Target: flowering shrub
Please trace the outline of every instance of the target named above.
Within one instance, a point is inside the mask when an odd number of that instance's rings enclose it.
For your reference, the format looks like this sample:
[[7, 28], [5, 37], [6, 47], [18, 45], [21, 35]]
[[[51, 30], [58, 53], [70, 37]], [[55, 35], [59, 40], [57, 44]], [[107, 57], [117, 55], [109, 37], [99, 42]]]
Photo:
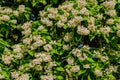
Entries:
[[0, 40], [0, 62], [1, 60], [0, 67], [0, 79], [11, 80], [15, 79], [16, 80], [73, 80], [116, 80], [120, 79], [120, 23], [119, 12], [120, 1], [114, 0], [107, 1], [99, 0], [77, 0], [73, 1], [67, 1], [60, 5], [56, 8], [52, 7], [48, 7], [43, 10], [39, 11], [39, 17], [35, 21], [30, 20], [30, 16], [31, 12], [29, 8], [28, 8], [23, 5], [19, 5], [17, 9], [15, 10], [5, 7], [0, 7], [0, 25], [2, 30], [0, 32], [1, 39]]

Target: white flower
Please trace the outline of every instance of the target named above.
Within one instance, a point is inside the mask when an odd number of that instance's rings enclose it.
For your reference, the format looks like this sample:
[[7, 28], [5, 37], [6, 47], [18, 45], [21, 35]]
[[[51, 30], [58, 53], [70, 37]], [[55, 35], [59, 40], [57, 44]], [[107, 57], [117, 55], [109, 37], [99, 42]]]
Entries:
[[103, 16], [103, 14], [98, 14], [97, 17], [98, 20], [102, 20]]
[[21, 45], [17, 44], [16, 44], [12, 46], [13, 50], [13, 51], [17, 53], [17, 52], [21, 52]]
[[101, 28], [100, 29], [103, 34], [109, 34], [110, 30], [110, 27], [103, 27]]
[[1, 80], [5, 78], [5, 76], [1, 74], [0, 73], [0, 78]]
[[76, 24], [74, 20], [74, 19], [70, 20], [69, 20], [67, 24], [69, 28], [77, 26], [76, 25]]
[[49, 51], [53, 48], [52, 47], [50, 44], [48, 44], [44, 46], [44, 50], [48, 52]]
[[58, 12], [57, 8], [48, 8], [47, 11], [52, 14], [57, 14]]
[[68, 3], [70, 4], [60, 5], [59, 8], [66, 11], [70, 11], [73, 7], [73, 3]]
[[42, 61], [42, 58], [38, 58], [33, 60], [32, 59], [32, 63], [36, 65], [37, 64], [39, 64], [40, 65]]
[[86, 7], [84, 7], [80, 10], [80, 14], [85, 15], [89, 15], [89, 12]]
[[94, 72], [96, 76], [102, 76], [103, 75], [102, 71], [95, 68], [95, 71]]
[[63, 15], [60, 15], [60, 18], [61, 22], [65, 23], [67, 21], [67, 17]]
[[89, 26], [90, 24], [94, 24], [94, 17], [90, 17], [88, 21]]
[[85, 53], [80, 53], [76, 55], [78, 58], [78, 59], [83, 61], [84, 60], [88, 57], [87, 56]]
[[29, 29], [22, 31], [22, 34], [25, 35], [30, 35], [31, 33], [31, 28], [27, 28]]
[[25, 23], [20, 27], [24, 30], [25, 30], [29, 29], [32, 24], [31, 22], [33, 21], [30, 21]]
[[5, 8], [4, 11], [7, 15], [8, 14], [12, 13], [12, 9], [10, 8]]
[[70, 33], [66, 33], [66, 34], [63, 39], [65, 40], [63, 41], [69, 42], [71, 39], [71, 34]]
[[72, 72], [78, 72], [80, 69], [81, 68], [77, 65], [73, 66], [72, 66], [70, 70]]
[[19, 16], [19, 13], [16, 9], [14, 12], [13, 10], [13, 15], [17, 17]]
[[83, 35], [88, 35], [90, 32], [88, 29], [82, 26], [78, 26], [77, 31], [78, 34]]
[[33, 50], [40, 46], [44, 45], [46, 42], [47, 41], [43, 40], [39, 39], [41, 40], [34, 42], [31, 46], [32, 51]]
[[32, 40], [31, 38], [25, 38], [24, 40], [23, 38], [23, 43], [26, 44], [30, 44]]
[[80, 24], [83, 18], [80, 16], [76, 16], [72, 19], [74, 19], [74, 23], [79, 24]]
[[49, 75], [42, 75], [40, 76], [41, 80], [54, 80], [54, 76], [51, 74]]
[[120, 30], [120, 24], [117, 24], [117, 30]]
[[73, 53], [76, 57], [78, 55], [76, 54], [81, 54], [83, 52], [79, 49], [77, 48], [72, 50], [72, 55]]
[[84, 45], [83, 48], [89, 50], [89, 48], [90, 50], [89, 45]]
[[96, 27], [95, 25], [88, 25], [88, 29], [91, 31], [95, 31]]
[[45, 18], [41, 18], [41, 21], [42, 23], [47, 25], [48, 26], [52, 26], [53, 24], [53, 22], [49, 20], [50, 19], [43, 17]]
[[67, 45], [63, 45], [63, 49], [65, 50], [69, 50], [70, 49], [70, 45], [68, 43]]
[[13, 59], [13, 55], [2, 55], [2, 60], [4, 63], [5, 64], [10, 64]]
[[39, 11], [39, 15], [42, 17], [45, 17], [43, 16], [47, 13], [43, 10], [41, 11]]
[[78, 12], [78, 10], [73, 9], [71, 10], [72, 14], [72, 15], [77, 16]]
[[16, 79], [18, 80], [29, 80], [29, 74], [22, 74], [21, 76]]
[[39, 35], [35, 35], [34, 37], [33, 35], [33, 40], [37, 42], [38, 41], [40, 40], [41, 36]]
[[49, 53], [45, 53], [41, 56], [44, 62], [50, 62], [52, 59], [50, 54]]
[[48, 18], [53, 19], [55, 19], [56, 15], [51, 13], [49, 13], [48, 16]]
[[106, 14], [112, 16], [112, 17], [116, 15], [116, 11], [114, 10], [109, 10], [105, 12]]
[[23, 13], [25, 10], [25, 5], [19, 5], [18, 9], [20, 13]]
[[39, 32], [40, 31], [44, 29], [44, 26], [42, 25], [38, 27]]
[[22, 59], [23, 58], [23, 54], [21, 53], [17, 53], [15, 56], [16, 59]]
[[103, 5], [108, 9], [114, 9], [115, 5], [115, 2], [111, 0], [112, 1], [107, 1], [103, 2]]
[[96, 4], [97, 4], [97, 1], [95, 0], [89, 0], [91, 3]]
[[14, 78], [18, 78], [20, 74], [18, 73], [20, 72], [14, 71], [16, 72], [11, 72], [11, 77]]
[[67, 60], [68, 64], [74, 64], [74, 58], [73, 57], [69, 57]]
[[9, 21], [10, 19], [11, 18], [7, 15], [3, 15], [2, 18], [3, 21]]
[[102, 62], [104, 62], [108, 60], [109, 59], [108, 56], [103, 56], [100, 58]]
[[120, 37], [120, 30], [117, 31], [117, 36]]
[[57, 27], [61, 28], [61, 26], [62, 28], [65, 24], [60, 21], [57, 22]]
[[78, 2], [78, 7], [81, 8], [86, 6], [86, 0], [78, 0], [77, 4]]
[[110, 25], [114, 23], [114, 20], [112, 19], [108, 19], [106, 23]]

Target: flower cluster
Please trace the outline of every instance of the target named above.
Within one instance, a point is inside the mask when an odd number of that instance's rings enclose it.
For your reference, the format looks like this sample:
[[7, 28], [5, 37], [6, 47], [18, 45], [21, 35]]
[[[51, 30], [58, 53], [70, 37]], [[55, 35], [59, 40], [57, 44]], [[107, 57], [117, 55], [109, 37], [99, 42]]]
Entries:
[[[76, 0], [72, 1], [67, 1], [56, 8], [47, 6], [44, 10], [39, 11], [39, 16], [36, 21], [28, 20], [22, 21], [23, 15], [27, 13], [30, 14], [26, 9], [25, 5], [19, 5], [15, 11], [11, 8], [4, 7], [0, 7], [0, 25], [6, 24], [12, 22], [16, 27], [9, 29], [11, 30], [16, 29], [20, 31], [21, 35], [20, 39], [18, 42], [14, 42], [11, 40], [10, 46], [6, 43], [1, 40], [0, 44], [0, 79], [11, 80], [15, 79], [16, 80], [53, 80], [79, 80], [88, 78], [88, 80], [97, 80], [95, 79], [104, 80], [116, 80], [120, 78], [116, 75], [119, 75], [120, 49], [120, 18], [118, 17], [118, 13], [115, 7], [120, 3], [116, 0], [109, 0], [105, 1], [93, 0]], [[14, 33], [9, 35], [15, 37]], [[5, 38], [7, 42], [10, 40]], [[20, 20], [20, 16], [22, 17]], [[3, 47], [1, 47], [2, 43]]]

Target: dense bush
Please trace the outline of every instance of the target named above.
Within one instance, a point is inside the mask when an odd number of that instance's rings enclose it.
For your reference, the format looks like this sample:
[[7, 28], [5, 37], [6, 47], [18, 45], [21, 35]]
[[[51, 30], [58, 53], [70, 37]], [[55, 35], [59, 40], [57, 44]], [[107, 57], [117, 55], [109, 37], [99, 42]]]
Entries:
[[[2, 2], [1, 1], [0, 14], [0, 62], [1, 60], [0, 67], [0, 79], [11, 80], [51, 80], [109, 80], [120, 80], [120, 19], [119, 15], [120, 7], [120, 0], [112, 0], [108, 1], [100, 0], [74, 0], [66, 1], [59, 5], [58, 0], [43, 0], [13, 0], [15, 5], [6, 0]], [[39, 9], [41, 11], [35, 11]], [[38, 4], [43, 4], [41, 5]]]

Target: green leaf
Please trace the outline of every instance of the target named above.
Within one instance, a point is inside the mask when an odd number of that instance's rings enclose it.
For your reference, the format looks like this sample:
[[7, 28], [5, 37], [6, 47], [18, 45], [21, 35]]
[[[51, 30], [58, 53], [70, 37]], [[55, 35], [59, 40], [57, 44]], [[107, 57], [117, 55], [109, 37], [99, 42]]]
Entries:
[[48, 32], [47, 33], [48, 30], [47, 29], [43, 29], [40, 33], [47, 34]]
[[93, 59], [88, 57], [87, 60], [87, 61], [91, 62], [95, 62], [94, 61]]
[[48, 39], [46, 40], [51, 40], [51, 37], [49, 36], [45, 36], [42, 38]]
[[47, 4], [46, 0], [38, 0], [39, 2], [45, 5], [46, 4]]
[[62, 76], [57, 76], [55, 77], [59, 80], [63, 80], [65, 78]]
[[57, 4], [58, 0], [52, 0], [54, 4]]
[[60, 43], [56, 43], [57, 46], [62, 46], [62, 44]]
[[106, 35], [103, 35], [103, 36], [107, 43], [109, 43], [109, 40]]
[[57, 50], [56, 49], [52, 49], [50, 52], [50, 54], [57, 54]]
[[0, 45], [7, 46], [5, 47], [10, 47], [10, 45], [5, 41], [1, 39], [0, 41]]
[[30, 50], [28, 50], [28, 54], [32, 56], [34, 55], [34, 52]]
[[57, 67], [56, 70], [59, 71], [65, 71], [64, 68], [60, 67]]
[[90, 42], [91, 41], [96, 37], [93, 35], [89, 35]]
[[80, 70], [77, 75], [79, 76], [85, 73], [87, 71], [85, 70]]
[[16, 25], [12, 25], [13, 28], [15, 29], [17, 26]]
[[31, 19], [30, 18], [30, 15], [28, 14], [24, 14], [27, 20]]
[[1, 35], [0, 33], [0, 37], [3, 37], [2, 33]]
[[88, 80], [92, 80], [90, 77], [90, 75], [88, 75]]
[[5, 71], [1, 70], [3, 71], [0, 71], [0, 73], [4, 75], [7, 80], [11, 80], [9, 78], [9, 74]]
[[65, 24], [63, 28], [66, 29], [69, 27], [66, 25]]

